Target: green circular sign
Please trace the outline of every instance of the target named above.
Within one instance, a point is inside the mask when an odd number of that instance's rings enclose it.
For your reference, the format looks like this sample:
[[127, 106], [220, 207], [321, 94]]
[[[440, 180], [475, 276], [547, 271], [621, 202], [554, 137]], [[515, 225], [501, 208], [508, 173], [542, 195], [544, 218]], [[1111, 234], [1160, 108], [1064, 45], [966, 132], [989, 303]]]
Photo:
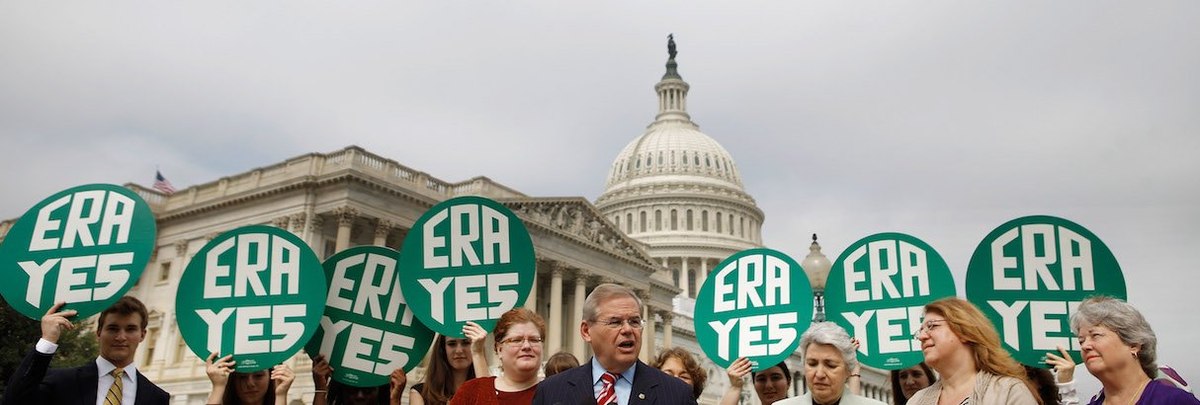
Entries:
[[947, 263], [932, 247], [916, 237], [899, 233], [880, 233], [860, 239], [845, 250], [832, 266], [825, 290], [825, 302], [827, 318], [841, 326], [859, 340], [858, 358], [864, 365], [889, 370], [903, 369], [920, 363], [924, 357], [920, 343], [914, 337], [923, 319], [924, 305], [937, 299], [956, 295], [954, 280]]
[[436, 205], [418, 219], [403, 243], [400, 265], [401, 288], [412, 310], [421, 322], [439, 334], [462, 338], [462, 328], [468, 320], [475, 322], [490, 331], [503, 313], [524, 303], [532, 287], [536, 269], [536, 261], [532, 241], [522, 221], [503, 205], [486, 198], [470, 196], [453, 198]]
[[79, 312], [75, 319], [82, 319], [101, 312], [124, 295], [136, 283], [150, 259], [156, 236], [156, 222], [149, 206], [135, 193], [123, 187], [107, 184], [90, 184], [61, 191], [40, 202], [29, 210], [11, 227], [0, 247], [0, 293], [13, 308], [30, 318], [39, 319], [58, 302], [66, 302], [64, 309], [73, 309]]
[[988, 234], [974, 251], [967, 270], [966, 295], [995, 324], [1004, 345], [1018, 361], [1030, 366], [1045, 367], [1043, 357], [1047, 352], [1057, 353], [1057, 345], [1067, 348], [1076, 360], [1080, 359], [1078, 342], [1069, 326], [1069, 318], [1083, 299], [1097, 294], [1126, 299], [1126, 286], [1122, 272], [1112, 252], [1096, 235], [1074, 222], [1051, 216], [1029, 216], [1008, 221]]
[[288, 231], [266, 225], [250, 225], [223, 233], [206, 244], [190, 261], [181, 277], [176, 298], [176, 317], [181, 334], [191, 350], [200, 358], [205, 358], [211, 353], [234, 356], [236, 372], [252, 372], [265, 369], [281, 363], [300, 350], [317, 329], [323, 313], [326, 284], [320, 261], [304, 241]]
[[385, 247], [373, 246], [360, 246], [341, 251], [325, 261], [324, 268], [329, 287], [319, 328], [304, 348], [310, 355], [323, 354], [334, 370], [333, 378], [340, 383], [358, 387], [372, 387], [388, 384], [391, 371], [399, 367], [409, 372], [420, 363], [433, 341], [434, 333], [415, 319], [405, 300], [399, 285], [398, 252]]
[[694, 327], [699, 345], [715, 364], [726, 368], [739, 357], [745, 357], [755, 364], [754, 369], [759, 370], [772, 366], [784, 360], [798, 348], [800, 335], [810, 326], [813, 313], [813, 301], [812, 290], [805, 272], [795, 260], [781, 252], [765, 248], [757, 248], [739, 252], [725, 259], [708, 276], [697, 294], [694, 315]]

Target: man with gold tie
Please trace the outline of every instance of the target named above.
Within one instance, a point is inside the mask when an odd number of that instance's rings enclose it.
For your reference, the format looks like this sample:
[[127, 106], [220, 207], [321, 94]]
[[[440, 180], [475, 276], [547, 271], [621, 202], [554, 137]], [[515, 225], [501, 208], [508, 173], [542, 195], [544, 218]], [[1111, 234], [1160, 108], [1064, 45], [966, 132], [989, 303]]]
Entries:
[[64, 304], [60, 302], [49, 310], [41, 320], [42, 338], [23, 360], [10, 379], [3, 405], [33, 404], [44, 405], [75, 404], [119, 405], [156, 405], [169, 403], [169, 395], [137, 371], [133, 361], [138, 346], [145, 337], [148, 314], [144, 304], [135, 298], [125, 296], [101, 313], [96, 333], [100, 348], [100, 356], [93, 362], [77, 368], [49, 370], [49, 364], [58, 347], [57, 342], [63, 331], [75, 327], [68, 318], [77, 315], [75, 310], [59, 311]]

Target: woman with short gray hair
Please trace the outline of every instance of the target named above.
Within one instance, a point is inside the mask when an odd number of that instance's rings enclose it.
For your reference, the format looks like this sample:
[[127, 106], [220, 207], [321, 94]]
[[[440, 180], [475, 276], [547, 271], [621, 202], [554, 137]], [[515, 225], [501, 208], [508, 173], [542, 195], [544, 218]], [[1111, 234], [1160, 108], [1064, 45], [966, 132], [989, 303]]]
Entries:
[[810, 404], [823, 405], [831, 404], [848, 405], [884, 405], [883, 402], [855, 395], [846, 390], [846, 383], [853, 371], [858, 369], [859, 364], [855, 352], [855, 346], [849, 335], [843, 328], [832, 322], [816, 322], [801, 336], [800, 349], [804, 356], [804, 376], [810, 391], [802, 396], [788, 399], [775, 403], [781, 405], [806, 405]]
[[1154, 378], [1157, 374], [1156, 355], [1157, 338], [1149, 324], [1136, 308], [1126, 302], [1110, 297], [1093, 297], [1083, 301], [1071, 319], [1071, 327], [1078, 337], [1085, 366], [1103, 385], [1101, 392], [1091, 400], [1088, 404], [1200, 404], [1193, 395], [1168, 383], [1154, 383]]

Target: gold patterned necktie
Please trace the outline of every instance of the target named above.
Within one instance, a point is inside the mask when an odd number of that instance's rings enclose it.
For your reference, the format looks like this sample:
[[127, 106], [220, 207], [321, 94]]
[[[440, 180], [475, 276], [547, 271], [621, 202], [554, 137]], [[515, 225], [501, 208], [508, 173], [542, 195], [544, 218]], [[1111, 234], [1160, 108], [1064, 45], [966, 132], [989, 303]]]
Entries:
[[109, 389], [105, 398], [105, 405], [121, 405], [123, 394], [123, 385], [122, 376], [124, 372], [122, 368], [116, 368], [110, 373], [114, 376], [114, 381], [112, 385]]

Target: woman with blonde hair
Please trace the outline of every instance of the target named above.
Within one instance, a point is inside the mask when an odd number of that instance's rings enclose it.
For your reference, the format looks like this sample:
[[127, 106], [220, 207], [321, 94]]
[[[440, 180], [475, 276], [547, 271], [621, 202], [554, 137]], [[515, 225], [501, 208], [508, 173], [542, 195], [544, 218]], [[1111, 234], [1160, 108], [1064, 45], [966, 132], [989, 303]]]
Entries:
[[924, 322], [918, 331], [917, 338], [921, 343], [926, 363], [941, 375], [941, 379], [917, 393], [908, 401], [908, 405], [985, 404], [1043, 404], [1040, 398], [1032, 394], [1035, 390], [1027, 379], [1024, 368], [1003, 348], [997, 331], [981, 311], [969, 302], [959, 298], [951, 297], [938, 300], [925, 306]]

